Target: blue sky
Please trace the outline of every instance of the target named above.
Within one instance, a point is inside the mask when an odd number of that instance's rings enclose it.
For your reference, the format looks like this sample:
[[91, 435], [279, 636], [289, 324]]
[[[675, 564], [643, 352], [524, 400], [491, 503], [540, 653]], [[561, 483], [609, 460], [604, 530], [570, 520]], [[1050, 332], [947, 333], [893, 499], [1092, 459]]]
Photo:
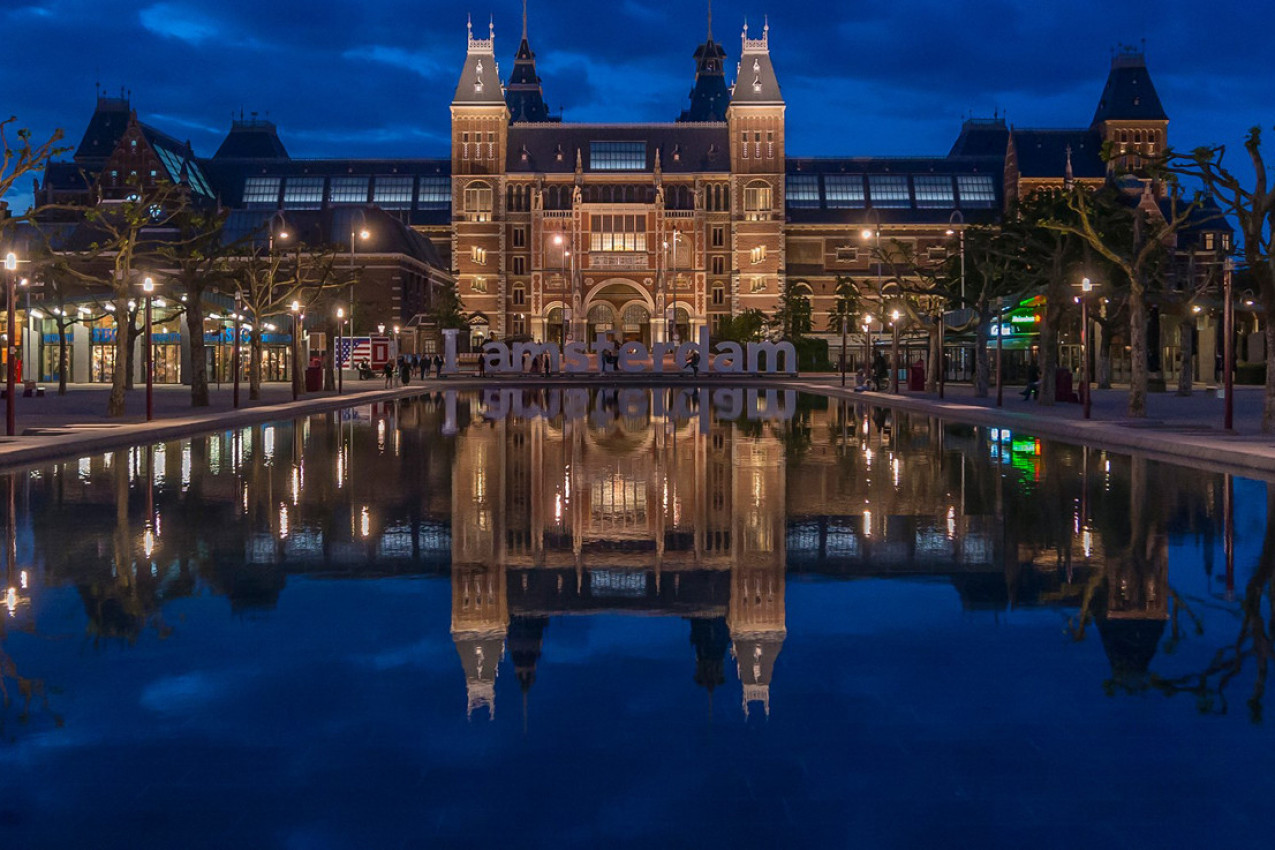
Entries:
[[[745, 16], [756, 31], [769, 14], [772, 54], [788, 105], [789, 155], [943, 154], [954, 139], [963, 116], [1000, 113], [1019, 126], [1084, 126], [1092, 117], [1115, 44], [1145, 44], [1152, 76], [1171, 119], [1170, 141], [1179, 146], [1224, 142], [1237, 148], [1249, 126], [1275, 122], [1275, 53], [1268, 48], [1275, 8], [1263, 3], [1081, 0], [1048, 4], [987, 0], [979, 3], [930, 0], [765, 3], [718, 0], [714, 10], [714, 35], [724, 44], [732, 71]], [[0, 59], [0, 110], [43, 136], [60, 126], [75, 144], [92, 113], [95, 82], [112, 94], [126, 87], [141, 118], [180, 138], [189, 138], [200, 155], [212, 155], [239, 110], [270, 115], [294, 157], [445, 156], [450, 101], [465, 50], [465, 15], [472, 11], [479, 32], [493, 14], [503, 75], [508, 76], [520, 31], [520, 0], [492, 0], [476, 5], [423, 0], [358, 3], [341, 0], [160, 0], [7, 0], [0, 14], [5, 47]], [[572, 121], [672, 120], [686, 104], [694, 73], [691, 55], [705, 34], [704, 4], [622, 0], [612, 3], [530, 0], [530, 34], [549, 103]]]

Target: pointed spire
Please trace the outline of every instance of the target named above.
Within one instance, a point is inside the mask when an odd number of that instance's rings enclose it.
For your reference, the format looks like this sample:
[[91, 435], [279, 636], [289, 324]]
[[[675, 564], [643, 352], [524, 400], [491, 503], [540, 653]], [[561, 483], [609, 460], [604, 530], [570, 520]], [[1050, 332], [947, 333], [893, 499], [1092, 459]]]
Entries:
[[527, 2], [523, 0], [523, 28], [521, 41], [515, 56], [514, 68], [510, 78], [506, 93], [506, 102], [509, 109], [511, 122], [549, 122], [554, 120], [544, 99], [540, 80], [535, 63], [535, 53], [531, 50], [528, 39]]
[[725, 113], [729, 100], [729, 91], [725, 81], [725, 50], [712, 39], [712, 9], [710, 0], [708, 7], [707, 41], [696, 49], [694, 56], [696, 67], [695, 83], [690, 94], [692, 105], [679, 116], [678, 122], [717, 122], [725, 120]]
[[523, 0], [522, 5], [522, 32], [521, 37], [524, 42], [528, 38], [527, 15], [527, 0]]
[[712, 29], [712, 0], [708, 0], [707, 19], [707, 41], [711, 42], [713, 40]]

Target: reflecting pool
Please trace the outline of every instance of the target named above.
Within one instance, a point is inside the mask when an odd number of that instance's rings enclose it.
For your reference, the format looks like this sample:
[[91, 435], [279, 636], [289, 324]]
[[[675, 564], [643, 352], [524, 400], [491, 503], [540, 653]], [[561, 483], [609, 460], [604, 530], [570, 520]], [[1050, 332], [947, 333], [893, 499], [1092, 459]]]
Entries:
[[634, 389], [449, 393], [114, 452], [0, 474], [6, 572], [0, 619], [0, 847], [427, 847], [1256, 846], [1275, 783], [1275, 732], [1265, 707], [1275, 569], [1275, 509], [1269, 483], [794, 393]]

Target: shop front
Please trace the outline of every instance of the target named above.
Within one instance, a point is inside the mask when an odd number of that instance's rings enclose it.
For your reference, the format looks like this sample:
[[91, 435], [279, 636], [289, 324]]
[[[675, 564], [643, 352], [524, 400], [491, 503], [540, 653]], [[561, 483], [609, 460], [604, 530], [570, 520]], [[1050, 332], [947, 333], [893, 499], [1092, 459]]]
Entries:
[[[261, 378], [263, 382], [286, 382], [291, 380], [292, 368], [292, 335], [288, 333], [263, 333], [261, 337], [262, 348], [261, 359]], [[205, 350], [207, 359], [209, 380], [216, 384], [233, 382], [234, 344], [234, 329], [229, 327], [205, 333]], [[241, 381], [248, 381], [251, 363], [251, 333], [241, 327], [239, 351], [239, 376]]]

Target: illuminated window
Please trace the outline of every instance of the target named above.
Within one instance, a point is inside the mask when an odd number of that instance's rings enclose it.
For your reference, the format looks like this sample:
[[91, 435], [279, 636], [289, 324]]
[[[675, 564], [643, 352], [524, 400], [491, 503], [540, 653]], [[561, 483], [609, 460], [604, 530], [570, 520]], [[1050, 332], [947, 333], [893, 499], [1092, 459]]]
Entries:
[[286, 209], [313, 210], [320, 209], [322, 205], [324, 188], [324, 177], [300, 177], [294, 176], [288, 178], [285, 183], [283, 204]]
[[492, 208], [492, 190], [486, 183], [475, 183], [468, 186], [464, 192], [464, 210], [469, 220], [477, 222], [487, 222], [491, 220]]
[[386, 210], [406, 210], [411, 208], [413, 191], [413, 178], [409, 176], [385, 175], [378, 175], [375, 179], [375, 184], [373, 192], [373, 203]]
[[646, 220], [645, 215], [591, 215], [590, 220], [590, 250], [599, 252], [634, 251], [645, 251], [647, 247]]
[[451, 207], [451, 181], [449, 177], [443, 176], [422, 176], [420, 180], [418, 208], [424, 210], [445, 210]]
[[767, 288], [765, 279], [761, 277], [756, 277], [752, 279], [750, 290], [753, 293], [765, 292]]
[[369, 178], [365, 176], [340, 176], [331, 178], [329, 190], [329, 202], [333, 204], [366, 204], [368, 199]]
[[590, 143], [590, 169], [594, 171], [642, 171], [646, 169], [646, 146], [644, 142], [595, 141]]
[[487, 260], [487, 252], [486, 248], [475, 246], [471, 246], [471, 258], [474, 263], [479, 264], [486, 264]]
[[831, 209], [864, 208], [866, 204], [866, 200], [862, 175], [824, 175], [824, 189], [826, 206]]
[[916, 200], [916, 207], [924, 209], [950, 209], [955, 208], [955, 198], [952, 179], [950, 175], [913, 175], [913, 184]]
[[250, 177], [245, 179], [243, 193], [243, 203], [246, 208], [277, 208], [279, 203], [279, 192], [282, 178], [276, 177]]
[[487, 293], [488, 287], [486, 279], [482, 277], [477, 277], [473, 279], [471, 286], [472, 291], [476, 293]]
[[772, 208], [772, 191], [770, 186], [763, 182], [758, 181], [746, 186], [744, 194], [745, 217], [756, 219], [767, 217]]
[[798, 175], [794, 174], [787, 177], [786, 186], [786, 203], [789, 208], [820, 208], [820, 203], [818, 180], [818, 175], [806, 174]]
[[753, 264], [757, 264], [765, 261], [767, 254], [765, 245], [759, 245], [752, 248], [750, 252], [750, 259]]
[[912, 204], [906, 175], [880, 174], [871, 174], [869, 178], [869, 189], [873, 206], [877, 208], [910, 208]]
[[992, 176], [987, 174], [963, 174], [957, 176], [957, 187], [959, 194], [961, 207], [968, 208], [993, 208], [996, 203], [996, 194]]

